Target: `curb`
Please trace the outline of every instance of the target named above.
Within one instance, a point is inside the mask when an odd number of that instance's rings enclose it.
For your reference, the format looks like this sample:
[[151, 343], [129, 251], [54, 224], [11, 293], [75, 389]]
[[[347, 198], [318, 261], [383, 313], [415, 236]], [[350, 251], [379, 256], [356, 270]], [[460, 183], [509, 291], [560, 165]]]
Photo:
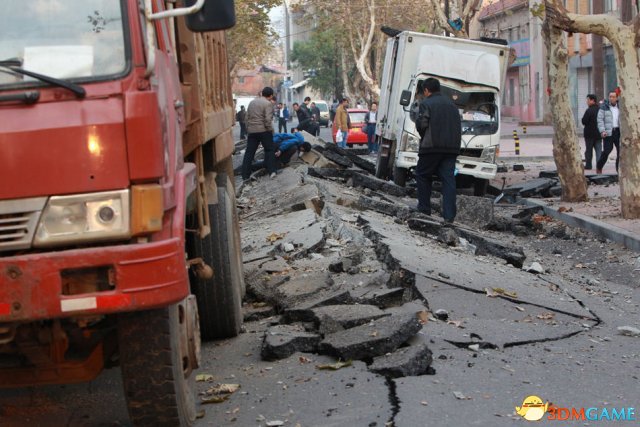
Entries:
[[518, 161], [539, 161], [554, 160], [553, 156], [499, 156], [496, 160], [497, 163], [503, 161], [501, 162], [509, 161], [507, 162]]
[[588, 216], [577, 213], [569, 212], [560, 212], [555, 208], [550, 207], [540, 200], [522, 199], [519, 203], [532, 207], [539, 207], [543, 209], [546, 215], [562, 221], [568, 225], [589, 231], [596, 235], [620, 244], [625, 247], [636, 252], [640, 252], [640, 236], [618, 227], [603, 222]]

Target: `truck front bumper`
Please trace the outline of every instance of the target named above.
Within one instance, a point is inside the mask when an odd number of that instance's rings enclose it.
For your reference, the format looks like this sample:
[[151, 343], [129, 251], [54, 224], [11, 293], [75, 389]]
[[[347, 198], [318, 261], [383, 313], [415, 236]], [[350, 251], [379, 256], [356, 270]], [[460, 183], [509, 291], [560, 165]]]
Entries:
[[[470, 157], [458, 156], [456, 163], [456, 168], [458, 169], [458, 173], [472, 176], [476, 178], [490, 180], [496, 177], [497, 169], [497, 164], [482, 162]], [[399, 152], [394, 166], [401, 168], [411, 169], [417, 167], [418, 157], [418, 153], [412, 152]]]
[[[177, 237], [150, 243], [99, 247], [33, 254], [0, 259], [0, 322], [16, 322], [65, 317], [95, 315], [162, 307], [182, 300], [189, 292], [188, 274], [184, 257], [183, 241]], [[91, 280], [100, 282], [100, 291], [82, 292], [83, 287], [88, 283], [91, 290]]]

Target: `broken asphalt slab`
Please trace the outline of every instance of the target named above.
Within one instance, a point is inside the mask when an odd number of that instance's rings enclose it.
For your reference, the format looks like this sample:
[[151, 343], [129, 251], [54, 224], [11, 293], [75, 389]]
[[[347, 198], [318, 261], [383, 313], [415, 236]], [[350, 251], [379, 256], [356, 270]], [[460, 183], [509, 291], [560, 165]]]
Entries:
[[407, 314], [403, 315], [395, 315], [382, 318], [364, 325], [327, 335], [320, 345], [319, 351], [346, 360], [371, 358], [383, 355], [396, 349], [419, 331], [422, 327], [415, 314]]
[[367, 368], [371, 371], [384, 376], [393, 378], [422, 375], [427, 373], [432, 362], [432, 353], [428, 346], [426, 341], [422, 341], [415, 344], [400, 348], [392, 353], [374, 358], [373, 363]]
[[319, 332], [324, 335], [359, 326], [389, 315], [390, 314], [384, 312], [376, 306], [356, 304], [347, 306], [343, 305], [332, 305], [315, 308], [310, 310], [313, 314], [313, 320], [318, 326]]
[[416, 287], [429, 301], [431, 307], [435, 309], [445, 309], [448, 313], [448, 319], [444, 321], [430, 321], [423, 327], [423, 333], [431, 339], [439, 339], [462, 348], [466, 348], [475, 343], [480, 344], [480, 348], [506, 348], [519, 345], [559, 340], [582, 332], [596, 325], [598, 321], [560, 313], [548, 308], [516, 303], [509, 300], [489, 296], [485, 293], [476, 293], [453, 287], [421, 276], [416, 276]]
[[276, 325], [268, 328], [265, 334], [261, 350], [261, 356], [263, 360], [273, 360], [286, 358], [297, 352], [315, 352], [321, 340], [319, 335], [307, 332], [299, 325]]
[[281, 215], [276, 219], [268, 217], [264, 218], [254, 218], [243, 223], [242, 244], [245, 264], [254, 261], [274, 256], [279, 252], [284, 253], [283, 245], [288, 242], [294, 246], [294, 252], [286, 255], [290, 258], [301, 256], [319, 249], [323, 246], [325, 238], [325, 223], [319, 222], [315, 211], [309, 209], [305, 209]]
[[423, 239], [420, 246], [416, 245], [416, 239], [407, 239], [407, 228], [403, 225], [398, 224], [379, 214], [368, 212], [360, 215], [365, 224], [366, 234], [377, 243], [378, 256], [384, 258], [384, 262], [393, 270], [398, 270], [408, 282], [408, 286], [415, 286], [415, 275], [422, 275], [426, 277], [436, 277], [445, 283], [449, 283], [461, 288], [484, 293], [486, 288], [500, 287], [517, 295], [516, 301], [552, 308], [557, 311], [579, 316], [591, 317], [590, 313], [573, 298], [558, 287], [550, 285], [548, 280], [553, 281], [553, 275], [546, 275], [548, 279], [544, 280], [539, 276], [528, 273], [509, 265], [496, 266], [495, 260], [452, 250], [428, 239]]

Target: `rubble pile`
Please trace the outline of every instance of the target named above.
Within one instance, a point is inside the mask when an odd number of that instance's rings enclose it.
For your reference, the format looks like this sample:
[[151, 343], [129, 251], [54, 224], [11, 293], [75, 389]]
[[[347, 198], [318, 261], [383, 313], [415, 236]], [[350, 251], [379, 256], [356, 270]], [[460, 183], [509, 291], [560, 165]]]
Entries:
[[[495, 327], [490, 320], [474, 321], [467, 332], [458, 316], [468, 317], [473, 306], [455, 307], [441, 299], [444, 291], [469, 294], [467, 300], [491, 297], [502, 307], [525, 299], [532, 303], [531, 316], [553, 304], [559, 313], [554, 319], [563, 322], [548, 325], [558, 337], [575, 332], [573, 315], [585, 323], [590, 314], [574, 301], [544, 294], [542, 275], [522, 271], [526, 257], [522, 248], [496, 238], [484, 230], [521, 226], [528, 231], [534, 212], [528, 212], [510, 222], [495, 222], [492, 199], [467, 196], [458, 197], [458, 214], [455, 225], [444, 224], [439, 217], [420, 214], [415, 209], [415, 190], [375, 178], [374, 165], [365, 158], [331, 144], [324, 144], [307, 134], [306, 138], [314, 142], [312, 150], [270, 179], [259, 179], [240, 188], [238, 202], [247, 293], [245, 320], [266, 322], [267, 326], [262, 343], [261, 356], [265, 361], [286, 358], [297, 352], [321, 353], [344, 361], [363, 360], [371, 371], [390, 378], [433, 373], [431, 346], [438, 341], [477, 350], [505, 347], [521, 339], [505, 332], [506, 326]], [[543, 326], [520, 332], [530, 340], [542, 340], [549, 329]], [[476, 323], [484, 330], [496, 330], [495, 334], [480, 341], [469, 334]], [[464, 266], [471, 263], [482, 279], [469, 281]], [[495, 283], [495, 264], [502, 265], [500, 285]], [[440, 194], [434, 193], [433, 207], [438, 211]]]

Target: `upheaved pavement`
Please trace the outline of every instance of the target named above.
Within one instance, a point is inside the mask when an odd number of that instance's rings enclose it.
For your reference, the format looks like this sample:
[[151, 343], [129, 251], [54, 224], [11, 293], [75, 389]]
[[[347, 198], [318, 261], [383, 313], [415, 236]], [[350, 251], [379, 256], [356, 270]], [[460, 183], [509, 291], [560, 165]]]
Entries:
[[[628, 332], [640, 326], [637, 298], [640, 279], [639, 256], [547, 217], [541, 209], [494, 204], [491, 198], [459, 197], [457, 223], [444, 228], [438, 213], [439, 195], [434, 192], [435, 215], [428, 217], [414, 212], [413, 189], [400, 189], [377, 180], [351, 156], [329, 148], [329, 161], [321, 147], [304, 157], [309, 163], [295, 162], [272, 179], [262, 176], [239, 189], [238, 201], [247, 288], [244, 332], [235, 339], [203, 344], [201, 373], [214, 376], [210, 382], [197, 383], [201, 392], [218, 383], [240, 384], [240, 389], [219, 405], [201, 405], [204, 415], [195, 425], [236, 426], [341, 426], [352, 425], [379, 426], [507, 426], [523, 421], [513, 410], [527, 396], [534, 394], [561, 407], [635, 407], [640, 363], [639, 338]], [[39, 390], [1, 400], [0, 425], [30, 425], [83, 425], [128, 425], [117, 372], [109, 371], [91, 385]], [[30, 400], [50, 411], [26, 410]], [[538, 272], [524, 271], [537, 262]]]

